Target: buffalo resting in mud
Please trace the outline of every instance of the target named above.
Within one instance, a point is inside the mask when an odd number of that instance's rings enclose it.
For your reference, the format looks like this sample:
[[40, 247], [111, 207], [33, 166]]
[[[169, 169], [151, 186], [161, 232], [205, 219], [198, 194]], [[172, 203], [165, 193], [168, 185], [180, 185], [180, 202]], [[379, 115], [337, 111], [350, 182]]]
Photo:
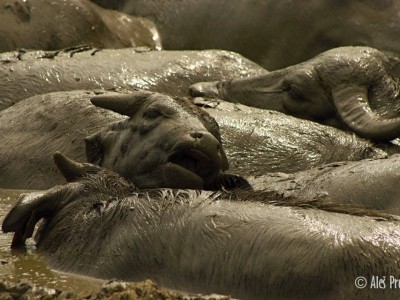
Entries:
[[278, 69], [304, 61], [324, 51], [341, 46], [369, 46], [398, 55], [400, 47], [398, 36], [400, 29], [399, 15], [400, 2], [392, 0], [354, 0], [348, 1], [326, 0], [217, 0], [168, 0], [91, 0], [105, 7], [118, 9], [135, 16], [142, 16], [154, 21], [161, 34], [165, 49], [222, 49], [237, 52], [270, 70]]
[[[174, 97], [147, 91], [137, 90], [127, 94], [105, 93], [95, 96], [91, 93], [78, 92], [48, 94], [38, 98], [39, 105], [33, 108], [29, 106], [22, 109], [18, 104], [2, 112], [1, 123], [6, 134], [1, 150], [1, 186], [6, 188], [45, 189], [62, 182], [48, 162], [50, 153], [60, 149], [81, 159], [112, 169], [134, 183], [139, 188], [167, 187], [176, 188], [218, 189], [221, 185], [227, 188], [232, 184], [247, 184], [242, 178], [222, 172], [229, 168], [226, 155], [222, 147], [219, 127], [214, 118], [186, 98]], [[16, 114], [10, 112], [17, 112], [22, 118], [15, 118]], [[105, 109], [96, 109], [92, 104]], [[27, 99], [29, 104], [34, 102]]]
[[348, 206], [332, 205], [323, 201], [301, 201], [294, 199], [279, 200], [275, 196], [271, 198], [268, 193], [239, 190], [232, 192], [214, 192], [164, 189], [140, 190], [117, 174], [96, 165], [77, 163], [55, 153], [54, 159], [59, 169], [70, 183], [55, 187], [46, 191], [22, 195], [6, 217], [2, 226], [3, 232], [14, 232], [13, 247], [20, 247], [33, 233], [35, 225], [41, 218], [45, 220], [37, 234], [37, 252], [43, 254], [51, 267], [58, 270], [107, 279], [138, 280], [149, 278], [166, 287], [194, 292], [227, 294], [246, 299], [364, 299], [372, 296], [381, 299], [392, 299], [398, 295], [398, 289], [359, 289], [354, 285], [355, 279], [362, 275], [370, 282], [372, 276], [392, 276], [400, 279], [400, 222], [395, 217]]
[[158, 188], [162, 187], [177, 188], [208, 189], [214, 187], [222, 172], [228, 169], [228, 161], [223, 149], [218, 125], [213, 118], [185, 98], [172, 98], [161, 94], [144, 91], [139, 91], [134, 93], [123, 95], [99, 95], [92, 98], [91, 102], [96, 105], [130, 117], [118, 122], [99, 132], [86, 138], [86, 150], [88, 161], [113, 170], [140, 188]]
[[144, 18], [135, 17], [116, 11], [102, 8], [86, 0], [51, 1], [47, 0], [11, 0], [0, 0], [0, 52], [4, 52], [19, 49], [57, 50], [63, 48], [75, 47], [83, 44], [101, 48], [115, 48], [144, 46], [153, 49], [161, 49], [161, 44], [159, 34], [153, 22]]
[[267, 72], [263, 68], [235, 53], [217, 50], [197, 51], [145, 51], [133, 48], [115, 49], [102, 49], [83, 47], [78, 47], [74, 49], [66, 49], [54, 51], [15, 51], [0, 54], [0, 110], [4, 110], [18, 102], [33, 96], [53, 92], [80, 90], [94, 90], [99, 89], [112, 90], [131, 89], [138, 88], [168, 94], [174, 96], [187, 96], [189, 86], [195, 82], [261, 75]]
[[293, 116], [352, 131], [364, 138], [381, 141], [390, 141], [400, 136], [400, 118], [399, 75], [393, 70], [394, 66], [386, 55], [376, 49], [365, 47], [342, 47], [327, 51], [306, 62], [256, 77], [212, 82], [198, 83], [191, 87], [191, 95], [197, 96], [217, 97], [228, 101], [240, 103], [261, 108], [276, 110]]
[[[262, 175], [268, 172], [284, 172], [288, 173], [305, 170], [328, 163], [346, 160], [356, 160], [387, 157], [392, 151], [397, 152], [399, 147], [381, 148], [376, 145], [353, 135], [334, 128], [288, 116], [280, 113], [257, 109], [225, 102], [220, 103], [195, 100], [196, 105], [202, 105], [203, 109], [196, 107], [191, 101], [162, 94], [140, 91], [130, 92], [130, 96], [120, 93], [101, 91], [71, 91], [45, 94], [26, 99], [0, 112], [0, 129], [2, 140], [0, 147], [0, 187], [19, 189], [46, 189], [64, 182], [63, 177], [57, 172], [51, 159], [54, 152], [61, 151], [75, 160], [101, 164], [129, 178], [134, 169], [126, 166], [135, 166], [135, 174], [140, 173], [138, 161], [151, 167], [156, 166], [161, 158], [168, 155], [168, 145], [180, 138], [174, 133], [169, 135], [170, 123], [174, 122], [176, 132], [186, 132], [186, 139], [201, 140], [190, 136], [190, 131], [210, 132], [218, 141], [220, 136], [226, 157], [222, 152], [204, 157], [194, 152], [188, 155], [197, 156], [198, 166], [207, 169], [208, 162], [219, 161], [216, 155], [221, 156], [220, 168], [227, 169], [226, 156], [230, 164], [230, 173], [245, 175]], [[131, 99], [137, 112], [131, 108], [127, 112], [123, 102]], [[209, 134], [202, 136], [216, 146], [215, 141]], [[97, 108], [89, 99], [108, 99], [108, 101], [93, 100], [94, 104], [108, 109]], [[145, 114], [144, 110], [156, 105], [156, 109]], [[149, 160], [143, 161], [139, 158], [147, 154]], [[184, 157], [175, 156], [169, 159], [179, 159], [184, 161]], [[154, 129], [148, 124], [159, 124]], [[138, 181], [134, 184], [142, 187]], [[206, 149], [206, 154], [213, 149]], [[164, 143], [165, 147], [159, 147]]]
[[300, 172], [290, 174], [284, 173], [274, 173], [266, 174], [256, 177], [248, 178], [250, 183], [255, 190], [262, 190], [274, 194], [280, 197], [295, 197], [299, 199], [308, 199], [321, 198], [325, 197], [335, 202], [345, 204], [349, 204], [371, 209], [384, 211], [391, 214], [400, 215], [400, 203], [399, 199], [400, 189], [400, 155], [396, 154], [384, 159], [366, 159], [358, 161], [349, 161], [337, 162]]

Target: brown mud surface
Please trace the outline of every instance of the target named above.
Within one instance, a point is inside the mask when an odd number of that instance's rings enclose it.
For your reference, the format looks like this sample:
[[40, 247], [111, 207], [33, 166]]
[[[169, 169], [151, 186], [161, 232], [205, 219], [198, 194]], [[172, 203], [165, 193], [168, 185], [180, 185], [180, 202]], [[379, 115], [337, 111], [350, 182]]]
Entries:
[[219, 300], [231, 299], [230, 297], [217, 295], [191, 295], [176, 291], [171, 291], [160, 287], [149, 280], [135, 283], [130, 283], [115, 281], [105, 282], [99, 290], [91, 293], [86, 292], [74, 292], [57, 289], [52, 289], [36, 285], [28, 281], [21, 281], [15, 284], [5, 281], [0, 281], [0, 299], [85, 299], [116, 299], [132, 300], [139, 299], [165, 299], [210, 300], [214, 299]]

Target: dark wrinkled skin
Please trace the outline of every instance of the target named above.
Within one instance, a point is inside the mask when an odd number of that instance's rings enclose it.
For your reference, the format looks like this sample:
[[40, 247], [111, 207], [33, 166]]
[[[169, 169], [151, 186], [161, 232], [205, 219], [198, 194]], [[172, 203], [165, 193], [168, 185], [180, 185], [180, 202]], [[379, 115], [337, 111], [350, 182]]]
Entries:
[[399, 15], [400, 11], [400, 2], [392, 0], [356, 0], [348, 1], [326, 0], [280, 0], [279, 2], [270, 0], [190, 0], [182, 1], [172, 0], [168, 1], [162, 0], [91, 0], [105, 7], [118, 9], [135, 16], [147, 17], [155, 22], [162, 36], [163, 44], [166, 49], [223, 49], [237, 52], [271, 70], [279, 69], [307, 60], [324, 51], [341, 46], [368, 46], [399, 54], [400, 46], [398, 36], [400, 29]]
[[[389, 276], [400, 277], [400, 266], [397, 258], [400, 254], [400, 223], [395, 217], [346, 206], [330, 206], [323, 202], [283, 200], [265, 193], [248, 191], [237, 191], [233, 193], [214, 193], [190, 190], [162, 190], [140, 191], [116, 174], [93, 165], [85, 164], [77, 167], [84, 171], [71, 171], [70, 178], [73, 182], [42, 192], [23, 195], [5, 218], [1, 228], [5, 232], [14, 232], [13, 247], [23, 246], [25, 239], [31, 237], [36, 222], [42, 218], [46, 220], [37, 237], [37, 252], [42, 253], [51, 267], [57, 270], [106, 279], [114, 278], [133, 281], [149, 278], [166, 287], [195, 292], [229, 294], [236, 298], [255, 299], [363, 299], [370, 297], [378, 299], [392, 299], [398, 295], [397, 289], [356, 289], [353, 281], [361, 274], [370, 280], [371, 276]], [[68, 173], [57, 155], [55, 159], [62, 172]]]
[[86, 0], [53, 1], [45, 0], [0, 0], [0, 52], [12, 51], [20, 48], [44, 50], [53, 50], [86, 44], [102, 48], [115, 48], [144, 46], [154, 49], [161, 49], [161, 44], [158, 32], [153, 22], [144, 18], [135, 17], [119, 12], [102, 8]]
[[[107, 137], [107, 132], [119, 122], [123, 123], [126, 117], [94, 106], [89, 100], [96, 94], [88, 91], [73, 91], [40, 95], [22, 101], [0, 113], [0, 134], [2, 142], [0, 146], [0, 187], [5, 188], [32, 189], [44, 189], [63, 183], [63, 178], [57, 173], [51, 160], [52, 154], [56, 151], [61, 151], [72, 158], [81, 161], [86, 161], [86, 147], [84, 139], [90, 136]], [[230, 163], [230, 172], [246, 176], [264, 174], [268, 172], [291, 172], [304, 170], [330, 162], [388, 156], [389, 151], [377, 148], [374, 144], [333, 128], [287, 116], [283, 114], [222, 102], [214, 108], [205, 109], [220, 125], [222, 143]], [[104, 161], [110, 167], [113, 161], [123, 149], [128, 150], [120, 144], [116, 144], [110, 158]], [[197, 99], [196, 103], [209, 106], [215, 103]], [[399, 152], [398, 147], [392, 146], [391, 152]], [[92, 161], [98, 163], [102, 160], [94, 159], [92, 150]], [[113, 136], [119, 136], [114, 131]], [[121, 154], [121, 159], [125, 159]]]
[[400, 121], [399, 80], [393, 70], [393, 66], [383, 53], [375, 49], [364, 47], [343, 47], [327, 51], [306, 62], [260, 76], [224, 81], [198, 83], [190, 87], [192, 96], [202, 96], [215, 97], [256, 107], [275, 110], [301, 118], [352, 131], [363, 137], [375, 140], [387, 141], [400, 137]]
[[187, 96], [189, 86], [196, 82], [260, 75], [267, 72], [254, 63], [237, 54], [229, 52], [216, 50], [202, 51], [161, 51], [139, 52], [132, 49], [107, 49], [99, 51], [95, 49], [88, 49], [82, 52], [66, 51], [55, 52], [31, 51], [26, 53], [16, 52], [5, 53], [0, 55], [0, 111], [22, 100], [35, 95], [51, 92], [84, 89], [125, 89], [140, 88], [164, 93], [176, 96]]
[[254, 178], [248, 179], [255, 189], [262, 190], [286, 197], [295, 197], [303, 199], [308, 199], [324, 197], [331, 199], [338, 203], [357, 205], [371, 209], [382, 210], [391, 214], [400, 215], [400, 205], [399, 198], [400, 188], [399, 184], [400, 176], [400, 155], [393, 155], [386, 159], [370, 160], [366, 160], [355, 162], [341, 162], [329, 164], [318, 168], [292, 174], [268, 174]]

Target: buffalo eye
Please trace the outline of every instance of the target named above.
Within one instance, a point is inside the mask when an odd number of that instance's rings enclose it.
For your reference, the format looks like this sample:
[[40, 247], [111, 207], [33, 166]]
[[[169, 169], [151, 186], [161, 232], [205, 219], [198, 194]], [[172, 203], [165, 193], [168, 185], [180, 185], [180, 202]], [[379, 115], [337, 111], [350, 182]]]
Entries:
[[147, 119], [155, 119], [162, 115], [162, 114], [159, 110], [152, 108], [147, 110], [143, 113], [143, 117]]
[[298, 88], [294, 87], [294, 85], [291, 85], [286, 88], [287, 93], [291, 96], [292, 99], [299, 100], [304, 100], [304, 98], [302, 94], [299, 90]]

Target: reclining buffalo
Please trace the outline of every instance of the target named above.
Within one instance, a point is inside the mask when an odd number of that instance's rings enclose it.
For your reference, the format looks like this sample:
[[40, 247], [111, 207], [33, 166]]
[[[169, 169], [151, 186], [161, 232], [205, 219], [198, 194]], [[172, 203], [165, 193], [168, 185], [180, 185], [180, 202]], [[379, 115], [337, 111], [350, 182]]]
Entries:
[[[292, 172], [305, 170], [333, 162], [387, 157], [393, 151], [400, 151], [394, 146], [380, 149], [372, 143], [337, 129], [273, 112], [223, 102], [219, 104], [196, 100], [197, 105], [214, 106], [201, 109], [188, 100], [157, 93], [138, 90], [129, 94], [100, 91], [95, 92], [83, 91], [62, 92], [45, 94], [26, 99], [0, 112], [0, 130], [4, 135], [0, 148], [0, 187], [19, 189], [45, 189], [62, 183], [63, 179], [54, 168], [51, 157], [55, 151], [62, 151], [67, 155], [79, 161], [88, 161], [105, 166], [128, 178], [132, 177], [132, 172], [139, 173], [148, 168], [154, 168], [164, 160], [180, 161], [188, 167], [209, 170], [209, 175], [215, 174], [210, 164], [215, 162], [219, 169], [227, 170], [227, 157], [230, 164], [230, 172], [246, 176], [262, 175], [268, 172]], [[189, 150], [186, 154], [171, 156], [171, 144], [184, 137], [188, 139], [202, 141], [199, 145], [204, 153]], [[214, 148], [222, 142], [223, 147], [218, 154]], [[137, 186], [142, 187], [144, 183], [134, 182]], [[177, 132], [182, 132], [182, 136], [177, 136]], [[197, 133], [190, 137], [192, 131]], [[147, 107], [150, 111], [145, 113]]]
[[86, 0], [53, 1], [43, 0], [17, 0], [13, 1], [2, 1], [0, 8], [0, 52], [10, 51], [20, 49], [56, 50], [85, 44], [100, 48], [147, 47], [154, 49], [161, 49], [161, 44], [159, 34], [153, 22], [144, 18], [135, 17], [119, 12], [102, 8]]
[[305, 61], [322, 52], [339, 46], [369, 46], [399, 55], [400, 44], [398, 38], [400, 27], [399, 17], [400, 2], [391, 0], [356, 0], [348, 1], [326, 0], [282, 0], [278, 2], [273, 0], [190, 0], [183, 1], [175, 0], [91, 0], [105, 7], [122, 10], [126, 13], [151, 19], [157, 26], [163, 39], [163, 46], [167, 49], [222, 49], [237, 52], [271, 70], [282, 68]]
[[375, 210], [383, 210], [391, 214], [400, 215], [400, 203], [399, 199], [400, 187], [398, 183], [400, 179], [400, 156], [397, 154], [385, 159], [370, 159], [353, 162], [348, 161], [332, 163], [316, 168], [305, 171], [289, 174], [282, 173], [278, 174], [266, 174], [248, 179], [253, 188], [257, 190], [262, 190], [283, 198], [290, 197], [301, 199], [327, 198], [334, 202], [344, 204], [349, 204]]
[[389, 58], [379, 51], [371, 48], [363, 47], [343, 47], [327, 51], [306, 62], [262, 75], [255, 77], [194, 84], [191, 88], [191, 95], [197, 96], [217, 97], [228, 101], [237, 102], [256, 107], [276, 110], [287, 114], [343, 129], [352, 131], [365, 138], [382, 141], [389, 141], [400, 136], [400, 120], [399, 79]]
[[101, 89], [114, 90], [138, 88], [160, 92], [175, 96], [186, 96], [190, 85], [196, 82], [260, 75], [266, 72], [263, 68], [237, 54], [225, 51], [214, 50], [202, 51], [141, 51], [130, 48], [122, 49], [99, 49], [87, 48], [68, 49], [53, 51], [29, 51], [22, 53], [17, 51], [0, 54], [0, 111], [32, 96], [52, 92], [88, 89], [90, 90]]
[[[381, 299], [394, 299], [398, 294], [398, 290], [389, 286], [389, 278], [400, 278], [400, 266], [397, 258], [400, 254], [400, 222], [394, 217], [349, 206], [327, 205], [321, 200], [316, 206], [315, 201], [299, 201], [295, 199], [276, 199], [267, 193], [239, 190], [232, 192], [211, 192], [188, 190], [157, 189], [142, 191], [112, 171], [90, 164], [81, 164], [70, 160], [59, 153], [53, 157], [59, 169], [70, 183], [52, 188], [46, 191], [23, 195], [5, 218], [2, 227], [3, 232], [14, 232], [13, 247], [19, 247], [32, 235], [36, 224], [42, 217], [46, 221], [41, 227], [37, 236], [37, 252], [43, 254], [49, 265], [57, 270], [106, 279], [114, 278], [134, 281], [149, 278], [166, 287], [188, 291], [205, 293], [216, 292], [246, 299], [364, 299], [370, 297]], [[374, 277], [386, 278], [386, 289], [373, 289]], [[357, 288], [357, 280], [362, 276], [368, 281], [365, 289]]]

